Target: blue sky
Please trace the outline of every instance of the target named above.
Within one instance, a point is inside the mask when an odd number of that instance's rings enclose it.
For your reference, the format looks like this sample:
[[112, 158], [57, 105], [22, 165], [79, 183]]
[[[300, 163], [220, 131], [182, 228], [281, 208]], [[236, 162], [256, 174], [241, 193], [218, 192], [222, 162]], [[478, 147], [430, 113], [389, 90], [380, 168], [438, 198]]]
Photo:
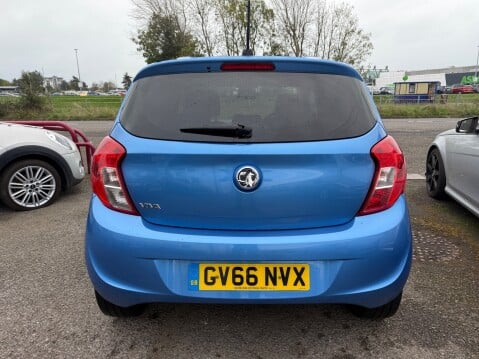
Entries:
[[[0, 24], [0, 77], [9, 80], [20, 75], [22, 70], [39, 70], [46, 76], [56, 75], [69, 79], [77, 73], [74, 48], [78, 49], [81, 79], [88, 83], [102, 81], [120, 82], [125, 71], [133, 76], [145, 63], [130, 39], [135, 32], [135, 23], [130, 16], [132, 7], [131, 0], [0, 0], [0, 10], [2, 17]], [[380, 68], [387, 66], [392, 70], [414, 70], [452, 66], [475, 65], [479, 42], [479, 0], [400, 0], [396, 1], [378, 0], [345, 0], [354, 5], [362, 27], [370, 33], [375, 48], [368, 62]]]

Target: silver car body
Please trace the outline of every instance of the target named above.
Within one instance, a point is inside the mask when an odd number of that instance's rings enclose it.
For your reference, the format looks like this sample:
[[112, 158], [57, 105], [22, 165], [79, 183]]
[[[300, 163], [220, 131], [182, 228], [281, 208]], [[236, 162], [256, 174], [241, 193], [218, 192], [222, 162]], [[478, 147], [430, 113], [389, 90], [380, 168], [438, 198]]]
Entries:
[[73, 182], [76, 183], [80, 182], [85, 176], [85, 171], [81, 160], [81, 156], [76, 145], [68, 138], [55, 132], [36, 127], [0, 122], [0, 159], [6, 154], [21, 148], [34, 147], [38, 147], [45, 148], [61, 156], [65, 161], [70, 169]]
[[449, 130], [437, 135], [430, 147], [429, 151], [434, 148], [438, 148], [444, 164], [446, 180], [445, 192], [474, 214], [479, 217], [479, 136], [478, 132], [468, 133], [456, 132], [456, 130]]

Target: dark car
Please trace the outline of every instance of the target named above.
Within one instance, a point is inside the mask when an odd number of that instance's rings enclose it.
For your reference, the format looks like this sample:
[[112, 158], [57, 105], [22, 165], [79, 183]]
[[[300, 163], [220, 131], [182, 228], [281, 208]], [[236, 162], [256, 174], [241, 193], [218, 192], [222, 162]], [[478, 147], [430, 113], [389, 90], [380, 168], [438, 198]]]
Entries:
[[446, 86], [438, 85], [437, 84], [436, 90], [436, 94], [446, 94], [447, 92], [447, 88]]
[[379, 93], [382, 95], [390, 95], [394, 94], [394, 87], [386, 86], [387, 87], [382, 87], [379, 89]]

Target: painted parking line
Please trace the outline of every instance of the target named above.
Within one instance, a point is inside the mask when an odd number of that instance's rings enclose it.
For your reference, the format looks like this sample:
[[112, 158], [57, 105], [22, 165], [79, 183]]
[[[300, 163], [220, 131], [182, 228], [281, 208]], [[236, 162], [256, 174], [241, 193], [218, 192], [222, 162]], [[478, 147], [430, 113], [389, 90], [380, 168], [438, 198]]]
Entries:
[[413, 174], [407, 174], [407, 180], [425, 180], [425, 176], [424, 175], [412, 173]]

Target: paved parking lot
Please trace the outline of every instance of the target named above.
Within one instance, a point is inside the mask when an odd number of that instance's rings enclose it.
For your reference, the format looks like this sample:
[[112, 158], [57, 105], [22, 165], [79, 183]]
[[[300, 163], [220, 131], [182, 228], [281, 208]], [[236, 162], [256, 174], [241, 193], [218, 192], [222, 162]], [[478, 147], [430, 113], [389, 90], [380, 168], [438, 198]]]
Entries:
[[[284, 357], [329, 358], [478, 358], [479, 336], [479, 220], [452, 201], [438, 202], [428, 198], [422, 180], [409, 180], [407, 190], [415, 240], [414, 261], [411, 276], [405, 290], [403, 303], [396, 317], [380, 322], [360, 320], [354, 317], [342, 306], [322, 305], [186, 305], [162, 304], [152, 305], [143, 316], [133, 319], [115, 319], [103, 316], [97, 308], [83, 262], [83, 237], [90, 190], [88, 180], [73, 189], [52, 206], [34, 212], [14, 213], [0, 206], [0, 307], [2, 311], [0, 330], [0, 357], [79, 358], [97, 357], [142, 358], [154, 357], [203, 358], [280, 358]], [[454, 126], [455, 120], [387, 120], [385, 124], [405, 151], [410, 172], [422, 174], [426, 148], [436, 133]], [[110, 122], [75, 123], [97, 143], [109, 128]]]

